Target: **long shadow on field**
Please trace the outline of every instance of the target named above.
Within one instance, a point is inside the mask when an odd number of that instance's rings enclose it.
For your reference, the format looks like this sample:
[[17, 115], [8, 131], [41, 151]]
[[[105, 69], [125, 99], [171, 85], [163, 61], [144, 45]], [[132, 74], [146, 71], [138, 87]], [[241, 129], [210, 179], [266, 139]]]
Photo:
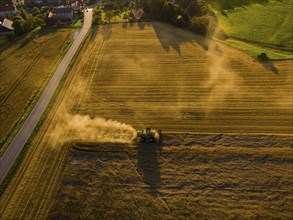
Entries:
[[280, 73], [278, 72], [280, 71], [276, 68], [278, 67], [275, 67], [272, 61], [261, 61], [261, 63], [266, 69], [271, 71], [276, 74]]
[[[234, 1], [220, 0], [216, 1], [212, 0], [209, 0], [209, 2], [212, 6], [214, 8], [223, 12], [224, 10], [228, 10], [231, 11], [238, 7], [242, 7], [243, 8], [251, 6], [253, 4], [264, 4], [262, 5], [269, 3], [269, 0], [248, 0]], [[281, 0], [277, 0], [281, 2], [283, 1]]]
[[142, 30], [144, 30], [147, 25], [148, 27], [151, 26], [148, 22], [138, 21], [140, 22], [126, 22], [121, 24], [123, 25], [120, 25], [124, 28], [127, 28], [128, 26], [130, 27], [134, 27], [132, 26], [136, 25]]
[[160, 154], [160, 148], [158, 145], [154, 144], [147, 143], [145, 144], [138, 144], [137, 165], [138, 170], [139, 172], [142, 176], [145, 183], [150, 186], [150, 193], [155, 196], [157, 195], [157, 189], [160, 183], [160, 171], [158, 158]]
[[177, 28], [177, 27], [165, 23], [155, 22], [152, 25], [159, 41], [164, 49], [168, 52], [172, 49], [173, 49], [177, 52], [180, 57], [181, 53], [181, 50], [180, 45], [189, 42], [196, 42], [200, 45], [206, 50], [208, 49], [208, 45], [206, 40], [204, 38], [197, 35], [189, 31]]
[[112, 24], [106, 24], [108, 25], [104, 25], [102, 28], [102, 32], [103, 40], [105, 41], [110, 39], [112, 34]]
[[99, 32], [99, 27], [93, 27], [90, 35], [90, 40], [93, 41], [95, 40]]

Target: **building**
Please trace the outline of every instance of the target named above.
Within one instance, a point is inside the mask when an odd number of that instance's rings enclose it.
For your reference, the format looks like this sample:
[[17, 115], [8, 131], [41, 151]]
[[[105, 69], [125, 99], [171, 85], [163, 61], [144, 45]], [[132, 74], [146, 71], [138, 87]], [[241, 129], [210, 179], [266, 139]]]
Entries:
[[0, 24], [0, 35], [6, 35], [15, 34], [14, 29], [12, 26], [13, 23], [14, 22], [6, 18], [2, 21], [4, 22]]
[[57, 6], [62, 5], [62, 0], [47, 0], [47, 1], [46, 5], [47, 4], [50, 6]]
[[54, 10], [55, 12], [53, 18], [56, 22], [60, 22], [62, 24], [69, 24], [73, 22], [73, 9], [70, 7], [58, 7], [54, 8]]
[[4, 19], [6, 15], [6, 14], [15, 15], [17, 14], [17, 10], [15, 6], [13, 5], [6, 5], [4, 6], [0, 6], [0, 18]]
[[44, 2], [41, 0], [33, 0], [33, 3], [39, 5], [40, 5]]

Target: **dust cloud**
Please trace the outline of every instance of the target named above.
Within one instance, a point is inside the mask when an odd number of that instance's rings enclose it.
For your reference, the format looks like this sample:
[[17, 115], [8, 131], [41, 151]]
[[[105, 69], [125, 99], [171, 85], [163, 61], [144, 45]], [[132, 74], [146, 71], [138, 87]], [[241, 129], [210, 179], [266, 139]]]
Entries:
[[[238, 98], [241, 94], [241, 90], [242, 78], [238, 74], [234, 72], [229, 68], [228, 59], [226, 55], [222, 53], [217, 44], [212, 38], [215, 37], [219, 37], [220, 32], [216, 26], [211, 28], [215, 31], [211, 31], [211, 36], [207, 39], [208, 49], [207, 53], [210, 64], [208, 70], [208, 80], [204, 83], [203, 87], [208, 90], [208, 95], [203, 102], [204, 109], [208, 114], [217, 108], [221, 107], [225, 104], [225, 100], [229, 98], [233, 98], [234, 94], [237, 94]], [[215, 23], [212, 24], [215, 25]]]
[[107, 120], [103, 118], [99, 117], [92, 118], [87, 115], [80, 115], [78, 114], [74, 115], [69, 113], [65, 113], [62, 118], [55, 127], [53, 132], [51, 134], [50, 138], [53, 143], [62, 143], [75, 141], [96, 142], [101, 142], [124, 143], [130, 143], [132, 139], [136, 132], [134, 128], [129, 125], [112, 120]]

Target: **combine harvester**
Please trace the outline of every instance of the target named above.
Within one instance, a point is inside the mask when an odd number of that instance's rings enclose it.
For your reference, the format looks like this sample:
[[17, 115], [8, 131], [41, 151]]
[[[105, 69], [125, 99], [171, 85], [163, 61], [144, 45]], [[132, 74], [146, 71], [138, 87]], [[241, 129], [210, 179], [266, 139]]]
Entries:
[[161, 138], [161, 130], [157, 130], [149, 128], [144, 129], [146, 130], [137, 130], [137, 134], [135, 138], [135, 140], [136, 140], [142, 143], [156, 143], [160, 142]]

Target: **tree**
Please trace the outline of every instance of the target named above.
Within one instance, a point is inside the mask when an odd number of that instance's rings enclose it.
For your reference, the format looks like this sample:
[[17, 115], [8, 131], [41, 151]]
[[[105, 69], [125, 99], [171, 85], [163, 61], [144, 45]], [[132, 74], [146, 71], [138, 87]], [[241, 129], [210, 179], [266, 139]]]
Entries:
[[111, 23], [111, 19], [114, 15], [114, 11], [113, 10], [109, 10], [105, 12], [105, 19], [108, 20], [109, 25]]
[[102, 19], [102, 12], [100, 8], [101, 7], [96, 7], [93, 11], [93, 24], [97, 25], [100, 24], [100, 23]]
[[115, 9], [120, 12], [124, 10], [123, 9], [125, 2], [124, 0], [115, 0]]
[[33, 9], [33, 14], [32, 12], [33, 16], [41, 15], [39, 14], [41, 14], [39, 8], [35, 7]]
[[15, 16], [13, 20], [13, 24], [12, 25], [15, 30], [16, 34], [21, 34], [25, 33], [26, 25], [25, 23], [27, 22], [22, 18], [24, 17], [19, 16]]
[[30, 17], [30, 15], [22, 8], [19, 9], [19, 14], [24, 20], [28, 20]]
[[13, 16], [9, 13], [5, 13], [5, 18], [6, 18], [12, 21], [13, 20]]

